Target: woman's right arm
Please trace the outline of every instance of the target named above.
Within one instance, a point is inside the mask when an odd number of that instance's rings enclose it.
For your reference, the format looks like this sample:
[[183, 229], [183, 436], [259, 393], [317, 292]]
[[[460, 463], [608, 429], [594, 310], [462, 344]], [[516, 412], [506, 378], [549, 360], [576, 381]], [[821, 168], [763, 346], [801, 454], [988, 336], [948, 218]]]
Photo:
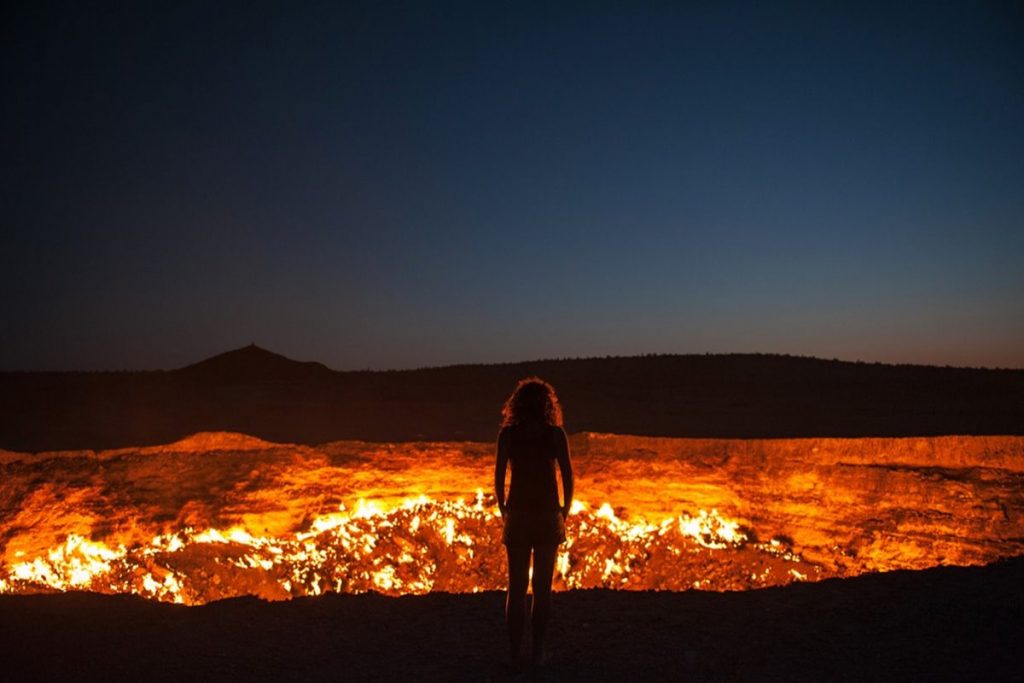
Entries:
[[506, 515], [507, 510], [505, 498], [505, 480], [508, 461], [508, 429], [503, 427], [499, 433], [496, 448], [496, 460], [494, 478], [494, 484], [495, 496], [502, 518]]

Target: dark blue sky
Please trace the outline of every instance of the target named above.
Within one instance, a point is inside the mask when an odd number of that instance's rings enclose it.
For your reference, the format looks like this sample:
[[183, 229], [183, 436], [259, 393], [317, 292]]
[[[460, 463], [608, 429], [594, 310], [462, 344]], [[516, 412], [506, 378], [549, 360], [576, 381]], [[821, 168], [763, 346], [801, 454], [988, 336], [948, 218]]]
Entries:
[[295, 358], [318, 360], [342, 370], [616, 354], [758, 351], [882, 361], [1024, 367], [1024, 14], [1019, 3], [807, 4], [593, 3], [552, 7], [497, 3], [240, 4], [139, 3], [139, 8], [30, 3], [3, 20], [0, 71], [4, 83], [0, 275], [3, 297], [0, 369], [103, 369], [176, 367], [251, 341]]

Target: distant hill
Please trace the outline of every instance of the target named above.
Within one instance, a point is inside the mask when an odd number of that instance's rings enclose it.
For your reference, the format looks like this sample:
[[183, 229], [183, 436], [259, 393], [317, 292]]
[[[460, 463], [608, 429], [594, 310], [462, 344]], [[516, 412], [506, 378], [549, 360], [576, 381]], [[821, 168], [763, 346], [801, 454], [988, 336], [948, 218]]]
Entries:
[[398, 371], [334, 372], [321, 364], [298, 362], [252, 345], [173, 371], [86, 373], [0, 373], [0, 448], [27, 451], [115, 447], [167, 443], [200, 431], [233, 431], [277, 442], [315, 443], [343, 439], [382, 441], [435, 440], [490, 440], [496, 435], [500, 406], [519, 378], [536, 373], [553, 383], [563, 400], [567, 430], [690, 437], [729, 437], [894, 436], [960, 434], [1024, 434], [1024, 371], [858, 363], [778, 355], [670, 355], [553, 360], [487, 365], [465, 365]]
[[305, 379], [332, 372], [323, 364], [316, 362], [302, 362], [293, 360], [261, 348], [251, 343], [249, 346], [219, 354], [210, 358], [182, 368], [176, 372], [204, 381], [227, 382], [275, 381], [292, 381]]

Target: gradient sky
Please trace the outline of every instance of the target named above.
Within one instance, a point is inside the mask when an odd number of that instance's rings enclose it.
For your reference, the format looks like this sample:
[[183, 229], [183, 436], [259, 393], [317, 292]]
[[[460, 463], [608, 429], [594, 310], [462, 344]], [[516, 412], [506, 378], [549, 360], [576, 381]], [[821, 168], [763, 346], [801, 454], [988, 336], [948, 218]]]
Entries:
[[971, 1], [959, 3], [756, 3], [585, 3], [550, 7], [512, 3], [237, 3], [139, 3], [137, 8], [29, 3], [5, 16], [0, 33], [3, 222], [0, 244], [0, 370], [174, 368], [252, 342], [294, 358], [319, 360], [336, 369], [391, 368], [573, 356], [757, 351], [881, 361], [1024, 368], [1024, 11], [1021, 4]]

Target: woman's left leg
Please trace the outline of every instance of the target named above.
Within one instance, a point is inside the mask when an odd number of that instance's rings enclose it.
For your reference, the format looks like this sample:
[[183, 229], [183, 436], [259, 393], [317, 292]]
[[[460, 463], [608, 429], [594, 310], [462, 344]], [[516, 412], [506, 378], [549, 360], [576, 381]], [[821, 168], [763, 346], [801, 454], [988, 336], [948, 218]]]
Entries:
[[521, 642], [525, 626], [526, 597], [529, 579], [530, 553], [529, 545], [507, 546], [508, 568], [509, 579], [506, 600], [506, 620], [509, 636], [511, 659], [515, 660], [519, 659]]
[[557, 545], [534, 546], [532, 584], [533, 600], [531, 620], [533, 647], [532, 657], [535, 663], [540, 663], [543, 657], [543, 641], [550, 612], [552, 579], [557, 549]]

